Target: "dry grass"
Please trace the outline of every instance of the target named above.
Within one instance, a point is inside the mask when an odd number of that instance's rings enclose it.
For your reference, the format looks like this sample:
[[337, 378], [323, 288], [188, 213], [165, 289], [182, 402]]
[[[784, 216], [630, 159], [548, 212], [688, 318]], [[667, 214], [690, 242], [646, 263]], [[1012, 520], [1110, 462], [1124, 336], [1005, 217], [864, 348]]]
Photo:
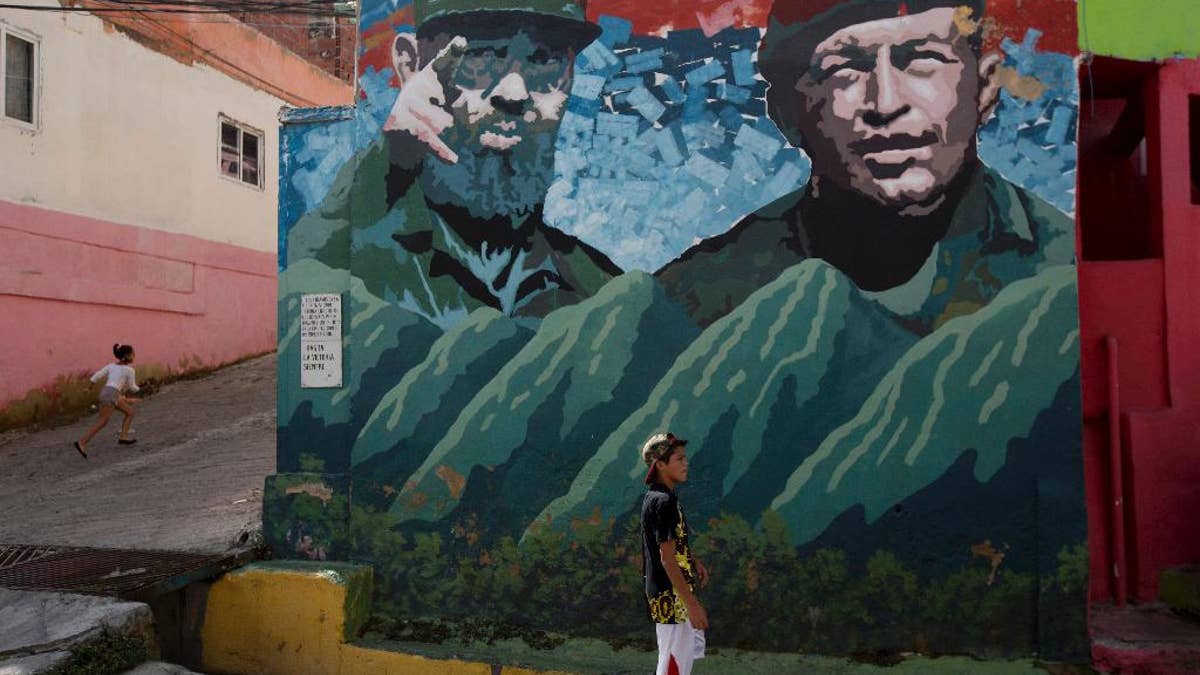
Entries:
[[[0, 409], [0, 433], [12, 430], [36, 431], [70, 424], [94, 411], [97, 397], [104, 383], [93, 384], [89, 379], [91, 372], [78, 371], [57, 376], [49, 385], [32, 390]], [[270, 352], [264, 352], [245, 355], [231, 362], [205, 366], [199, 359], [183, 359], [174, 367], [158, 363], [138, 364], [135, 368], [141, 388], [138, 397], [152, 396], [164, 386], [173, 382], [206, 377], [217, 369], [237, 364]]]

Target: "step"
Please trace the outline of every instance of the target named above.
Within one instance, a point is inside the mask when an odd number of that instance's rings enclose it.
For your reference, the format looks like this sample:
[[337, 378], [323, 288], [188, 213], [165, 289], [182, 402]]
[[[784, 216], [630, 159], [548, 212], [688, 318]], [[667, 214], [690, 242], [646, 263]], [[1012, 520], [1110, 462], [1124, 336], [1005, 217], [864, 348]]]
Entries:
[[1200, 672], [1200, 622], [1176, 614], [1166, 604], [1156, 603], [1117, 608], [1111, 605], [1092, 605], [1091, 614], [1093, 668], [1103, 673], [1119, 673], [1123, 675], [1182, 675]]

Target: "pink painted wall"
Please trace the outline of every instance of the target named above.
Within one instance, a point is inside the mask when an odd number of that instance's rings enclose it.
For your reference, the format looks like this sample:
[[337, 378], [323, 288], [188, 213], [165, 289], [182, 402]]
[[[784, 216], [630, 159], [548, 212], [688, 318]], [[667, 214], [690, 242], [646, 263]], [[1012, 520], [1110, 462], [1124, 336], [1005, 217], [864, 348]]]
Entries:
[[190, 366], [226, 363], [246, 355], [268, 351], [275, 347], [276, 262], [273, 254], [193, 237], [109, 222], [0, 200], [0, 345], [0, 407], [32, 389], [46, 385], [58, 374], [97, 368], [111, 360], [111, 345], [118, 341], [135, 345], [139, 364], [158, 363], [175, 367], [185, 358]]
[[1162, 223], [1166, 317], [1165, 350], [1168, 409], [1126, 411], [1125, 432], [1129, 438], [1127, 461], [1131, 467], [1128, 488], [1134, 498], [1129, 502], [1133, 549], [1137, 552], [1129, 575], [1132, 593], [1140, 600], [1149, 601], [1157, 598], [1158, 573], [1166, 567], [1200, 561], [1200, 523], [1195, 516], [1200, 506], [1200, 354], [1200, 316], [1194, 296], [1200, 282], [1200, 205], [1193, 202], [1189, 150], [1195, 143], [1189, 119], [1189, 97], [1200, 95], [1200, 60], [1173, 61], [1160, 68], [1149, 107], [1147, 126], [1162, 135], [1151, 139], [1150, 161], [1158, 165], [1157, 180], [1151, 182]]
[[[1087, 465], [1092, 599], [1107, 600], [1120, 582], [1130, 601], [1151, 602], [1157, 600], [1159, 572], [1168, 567], [1200, 561], [1200, 428], [1200, 317], [1195, 299], [1200, 283], [1200, 203], [1194, 202], [1190, 177], [1200, 170], [1190, 166], [1189, 148], [1196, 143], [1189, 118], [1190, 97], [1200, 96], [1200, 59], [1172, 61], [1156, 69], [1144, 83], [1151, 208], [1145, 216], [1161, 241], [1153, 258], [1130, 261], [1083, 261], [1079, 267], [1085, 454]], [[1112, 575], [1113, 543], [1107, 410], [1108, 389], [1102, 342], [1110, 334], [1119, 340], [1122, 449], [1126, 569], [1118, 582]], [[1080, 224], [1086, 238], [1089, 221]], [[1099, 198], [1125, 199], [1118, 194]]]

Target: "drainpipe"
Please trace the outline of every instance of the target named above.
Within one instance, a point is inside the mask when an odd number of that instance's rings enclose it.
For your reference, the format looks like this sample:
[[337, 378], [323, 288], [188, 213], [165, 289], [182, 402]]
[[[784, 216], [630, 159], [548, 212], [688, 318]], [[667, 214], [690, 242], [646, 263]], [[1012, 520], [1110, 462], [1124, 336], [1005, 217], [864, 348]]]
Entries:
[[1113, 600], [1117, 607], [1124, 607], [1126, 603], [1126, 556], [1122, 463], [1120, 396], [1118, 376], [1118, 340], [1114, 335], [1105, 336], [1107, 370], [1109, 462], [1110, 466], [1110, 487], [1112, 502], [1112, 529], [1111, 533], [1113, 590]]

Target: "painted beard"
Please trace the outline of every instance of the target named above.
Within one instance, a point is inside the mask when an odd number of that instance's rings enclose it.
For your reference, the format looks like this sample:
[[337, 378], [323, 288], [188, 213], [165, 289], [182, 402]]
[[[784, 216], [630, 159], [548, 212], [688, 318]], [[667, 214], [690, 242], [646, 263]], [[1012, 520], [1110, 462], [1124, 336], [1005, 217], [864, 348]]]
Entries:
[[447, 143], [458, 153], [459, 161], [453, 165], [432, 157], [426, 158], [420, 180], [425, 196], [431, 202], [465, 209], [473, 217], [483, 219], [524, 216], [534, 211], [544, 202], [553, 174], [555, 134], [525, 126], [518, 132], [523, 139], [509, 150], [497, 150], [482, 146], [474, 134], [467, 138], [447, 138]]

